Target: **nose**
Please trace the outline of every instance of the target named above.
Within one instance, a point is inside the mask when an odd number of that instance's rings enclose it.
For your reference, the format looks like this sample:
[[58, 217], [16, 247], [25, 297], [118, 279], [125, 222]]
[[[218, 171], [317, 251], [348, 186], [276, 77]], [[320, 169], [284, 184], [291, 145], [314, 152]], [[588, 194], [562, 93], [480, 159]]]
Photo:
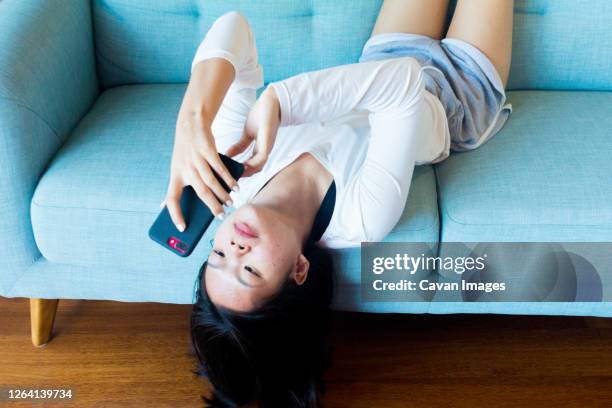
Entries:
[[231, 240], [230, 242], [232, 250], [236, 253], [239, 254], [243, 254], [248, 252], [251, 248], [248, 244], [240, 243], [236, 242], [235, 240]]

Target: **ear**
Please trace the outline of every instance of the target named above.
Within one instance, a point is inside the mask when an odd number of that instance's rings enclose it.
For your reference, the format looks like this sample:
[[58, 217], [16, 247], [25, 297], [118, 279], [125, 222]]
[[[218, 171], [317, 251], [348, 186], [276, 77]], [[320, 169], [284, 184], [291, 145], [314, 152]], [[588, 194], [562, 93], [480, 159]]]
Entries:
[[308, 260], [303, 254], [299, 254], [295, 270], [291, 276], [297, 285], [302, 285], [306, 281], [310, 265]]

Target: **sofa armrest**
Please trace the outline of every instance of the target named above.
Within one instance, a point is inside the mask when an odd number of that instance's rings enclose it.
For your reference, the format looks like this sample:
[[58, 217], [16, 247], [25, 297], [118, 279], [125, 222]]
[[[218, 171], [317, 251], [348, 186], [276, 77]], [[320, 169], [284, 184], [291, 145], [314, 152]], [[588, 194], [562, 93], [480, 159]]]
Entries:
[[0, 295], [7, 296], [16, 281], [27, 268], [40, 257], [34, 238], [30, 218], [30, 202], [39, 179], [51, 158], [67, 138], [71, 130], [90, 108], [98, 93], [93, 41], [92, 19], [89, 0], [72, 0], [68, 2], [61, 0], [0, 0], [0, 236], [4, 241], [0, 247]]

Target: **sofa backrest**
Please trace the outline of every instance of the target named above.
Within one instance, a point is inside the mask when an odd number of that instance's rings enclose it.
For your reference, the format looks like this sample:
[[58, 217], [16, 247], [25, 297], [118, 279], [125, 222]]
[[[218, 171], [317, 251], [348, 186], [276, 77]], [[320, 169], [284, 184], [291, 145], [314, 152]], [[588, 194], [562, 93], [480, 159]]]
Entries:
[[[187, 82], [192, 58], [199, 43], [215, 18], [227, 11], [238, 10], [250, 20], [256, 35], [260, 59], [265, 71], [266, 82], [276, 81], [301, 72], [356, 61], [375, 21], [382, 0], [92, 0], [96, 50], [99, 78], [103, 88], [132, 83], [154, 83]], [[612, 34], [612, 0], [516, 0], [515, 13], [514, 55], [509, 89], [565, 89], [612, 90], [612, 47], [608, 41]]]
[[610, 41], [612, 34], [612, 0], [516, 0], [515, 5], [515, 26], [512, 68], [509, 84], [509, 89], [529, 89], [612, 90], [612, 48]]
[[374, 23], [382, 0], [128, 0], [94, 0], [94, 26], [100, 81], [103, 87], [107, 87], [126, 83], [187, 82], [192, 59], [199, 44], [215, 19], [227, 11], [237, 10], [247, 17], [255, 33], [260, 61], [264, 69], [266, 83], [307, 71], [356, 61]]

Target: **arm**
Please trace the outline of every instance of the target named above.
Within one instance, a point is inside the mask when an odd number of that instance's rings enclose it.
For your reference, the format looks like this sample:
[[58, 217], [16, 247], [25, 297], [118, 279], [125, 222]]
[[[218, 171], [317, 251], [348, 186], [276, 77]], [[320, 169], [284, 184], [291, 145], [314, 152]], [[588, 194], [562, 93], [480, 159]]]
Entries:
[[420, 65], [413, 58], [407, 57], [364, 63], [346, 65], [298, 75], [272, 84], [263, 92], [248, 116], [245, 131], [241, 139], [228, 150], [228, 154], [235, 155], [242, 152], [255, 141], [256, 145], [253, 157], [245, 163], [249, 166], [246, 173], [250, 175], [263, 167], [273, 147], [277, 132], [279, 126], [297, 125], [310, 122], [319, 123], [336, 119], [354, 110], [363, 110], [374, 114], [411, 108], [410, 104], [421, 91], [423, 87], [420, 78]]
[[346, 238], [353, 242], [382, 240], [393, 229], [404, 210], [419, 150], [436, 135], [445, 131], [444, 121], [440, 121], [432, 107], [426, 103], [424, 84], [421, 74], [421, 67], [415, 59], [408, 57], [338, 67], [316, 72], [303, 74], [272, 85], [278, 96], [282, 125], [296, 125], [309, 122], [322, 122], [329, 121], [355, 110], [369, 111], [371, 135], [365, 160], [359, 172], [346, 187], [346, 198], [339, 209], [338, 219]]
[[[180, 210], [180, 199], [184, 186], [191, 185], [199, 197], [211, 210], [217, 216], [221, 217], [223, 213], [222, 203], [231, 204], [230, 196], [214, 177], [213, 170], [219, 175], [231, 189], [238, 185], [223, 164], [218, 155], [218, 151], [224, 151], [229, 136], [230, 140], [237, 128], [241, 133], [247, 113], [255, 96], [255, 90], [262, 75], [257, 62], [253, 38], [248, 22], [238, 13], [230, 12], [217, 19], [204, 38], [197, 51], [192, 64], [192, 74], [178, 115], [168, 190], [165, 201], [173, 221], [179, 230], [185, 229], [185, 221]], [[245, 108], [244, 116], [240, 114], [240, 110]]]
[[422, 82], [419, 78], [420, 66], [413, 58], [407, 57], [341, 66], [303, 74], [270, 85], [274, 90], [280, 105], [281, 126], [297, 125], [309, 122], [326, 122], [342, 116], [354, 110], [363, 110], [374, 114], [392, 110], [409, 109], [411, 103], [422, 89]]
[[194, 67], [177, 119], [169, 182], [165, 203], [173, 221], [179, 230], [184, 230], [186, 226], [180, 207], [180, 200], [184, 186], [191, 185], [198, 196], [211, 210], [216, 215], [223, 214], [223, 209], [220, 203], [229, 201], [230, 197], [213, 175], [212, 169], [221, 175], [228, 186], [233, 187], [236, 183], [220, 160], [211, 127], [214, 118], [217, 113], [225, 95], [235, 76], [234, 68], [227, 60], [215, 58], [197, 63]]
[[205, 60], [199, 61], [194, 65], [188, 86], [182, 102], [177, 121], [179, 123], [191, 116], [196, 116], [210, 127], [235, 76], [235, 70], [232, 64], [226, 60], [221, 58], [214, 58]]
[[34, 240], [30, 215], [30, 203], [40, 176], [51, 158], [67, 138], [70, 131], [89, 109], [98, 94], [91, 22], [90, 2], [85, 0], [73, 1], [68, 8], [62, 0], [39, 0], [35, 1], [3, 0], [0, 4], [0, 172], [0, 236], [10, 239], [12, 243], [0, 247], [0, 295], [10, 295], [11, 288], [22, 273], [41, 256]]

